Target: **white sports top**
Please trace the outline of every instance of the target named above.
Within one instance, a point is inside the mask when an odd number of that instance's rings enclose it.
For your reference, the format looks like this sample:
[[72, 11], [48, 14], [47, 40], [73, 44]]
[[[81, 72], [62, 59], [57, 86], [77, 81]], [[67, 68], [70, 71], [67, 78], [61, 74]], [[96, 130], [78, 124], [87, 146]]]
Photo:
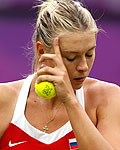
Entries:
[[[17, 102], [13, 117], [11, 123], [15, 125], [25, 132], [26, 133], [32, 137], [38, 140], [43, 143], [48, 144], [50, 144], [58, 140], [63, 137], [68, 133], [72, 131], [72, 128], [69, 120], [67, 123], [57, 130], [49, 134], [39, 130], [31, 125], [27, 120], [24, 114], [26, 103], [30, 87], [32, 80], [34, 76], [35, 75], [31, 75], [29, 76], [28, 76], [24, 82], [24, 83], [21, 89]], [[85, 110], [84, 99], [84, 94], [83, 87], [78, 90], [76, 90], [76, 96], [78, 100], [81, 104], [84, 110]]]

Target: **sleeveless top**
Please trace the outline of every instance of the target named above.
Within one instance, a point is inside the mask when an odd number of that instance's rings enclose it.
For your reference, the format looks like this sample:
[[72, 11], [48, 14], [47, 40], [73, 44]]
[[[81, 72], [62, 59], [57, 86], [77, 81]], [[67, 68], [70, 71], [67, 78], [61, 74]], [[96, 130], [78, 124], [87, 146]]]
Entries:
[[[31, 125], [27, 120], [24, 114], [27, 99], [30, 87], [33, 77], [33, 75], [29, 75], [25, 80], [21, 89], [17, 102], [12, 120], [9, 125], [7, 129], [4, 134], [0, 140], [0, 150], [9, 150], [7, 149], [16, 150], [76, 150], [78, 149], [79, 150], [76, 139], [71, 126], [70, 121], [69, 121], [64, 125], [60, 128], [53, 132], [49, 134], [39, 130]], [[78, 90], [76, 90], [76, 96], [78, 100], [81, 104], [84, 110], [85, 110], [84, 99], [84, 94], [83, 87]]]

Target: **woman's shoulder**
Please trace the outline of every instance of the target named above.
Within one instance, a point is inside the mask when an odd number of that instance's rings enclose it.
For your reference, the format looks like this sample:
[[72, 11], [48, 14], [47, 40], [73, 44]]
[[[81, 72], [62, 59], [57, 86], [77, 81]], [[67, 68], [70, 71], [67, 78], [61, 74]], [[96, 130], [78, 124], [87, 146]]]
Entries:
[[9, 103], [13, 98], [14, 100], [16, 96], [17, 97], [21, 88], [24, 81], [24, 80], [25, 79], [21, 80], [5, 83], [0, 83], [0, 105], [5, 103]]
[[98, 80], [100, 79], [90, 78], [88, 77], [85, 82], [85, 87], [88, 92], [92, 92], [98, 94], [109, 94], [109, 95], [113, 93], [115, 93], [115, 92], [120, 94], [120, 87], [117, 85], [113, 83], [111, 83], [104, 81]]
[[24, 81], [25, 80], [18, 80], [20, 81], [16, 81], [7, 83], [1, 83], [0, 86], [0, 139], [1, 137], [6, 129], [7, 129], [8, 126], [10, 121], [11, 121], [12, 117], [15, 107], [18, 97], [20, 90]]
[[97, 108], [98, 107], [105, 104], [105, 103], [110, 105], [111, 104], [115, 104], [113, 103], [120, 104], [120, 87], [117, 85], [116, 84], [107, 82], [92, 78], [87, 78], [84, 84], [85, 93], [86, 97], [86, 102], [87, 104], [91, 104]]

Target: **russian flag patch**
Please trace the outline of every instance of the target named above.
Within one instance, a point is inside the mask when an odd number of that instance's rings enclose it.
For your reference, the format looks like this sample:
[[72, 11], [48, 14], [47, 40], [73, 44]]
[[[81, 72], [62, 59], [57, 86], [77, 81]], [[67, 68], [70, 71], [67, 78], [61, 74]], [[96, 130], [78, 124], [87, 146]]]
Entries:
[[72, 138], [74, 139], [69, 139], [70, 150], [79, 150], [78, 144], [77, 143], [76, 138]]

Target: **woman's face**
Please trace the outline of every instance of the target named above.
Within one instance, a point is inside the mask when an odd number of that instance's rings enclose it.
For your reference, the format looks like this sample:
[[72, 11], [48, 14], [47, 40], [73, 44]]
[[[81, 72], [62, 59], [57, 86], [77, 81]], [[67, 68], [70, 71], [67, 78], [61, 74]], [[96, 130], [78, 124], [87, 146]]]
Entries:
[[[94, 32], [86, 31], [80, 31], [78, 32], [65, 32], [59, 35], [59, 46], [63, 60], [65, 66], [68, 72], [70, 80], [74, 90], [76, 90], [82, 87], [84, 81], [89, 74], [93, 64], [95, 57], [96, 39], [95, 34]], [[52, 48], [49, 52], [50, 54], [54, 53], [54, 49]], [[54, 66], [54, 64], [52, 65], [52, 62], [49, 62], [49, 66]], [[45, 53], [48, 53], [48, 50], [45, 50]]]
[[95, 58], [95, 54], [96, 42], [95, 33], [88, 31], [81, 31], [79, 32], [66, 32], [60, 36], [60, 40], [59, 43], [60, 49], [64, 64], [65, 65], [68, 72], [71, 83], [72, 83], [73, 89], [77, 90], [78, 89], [82, 86], [85, 79], [89, 74], [93, 64]]

